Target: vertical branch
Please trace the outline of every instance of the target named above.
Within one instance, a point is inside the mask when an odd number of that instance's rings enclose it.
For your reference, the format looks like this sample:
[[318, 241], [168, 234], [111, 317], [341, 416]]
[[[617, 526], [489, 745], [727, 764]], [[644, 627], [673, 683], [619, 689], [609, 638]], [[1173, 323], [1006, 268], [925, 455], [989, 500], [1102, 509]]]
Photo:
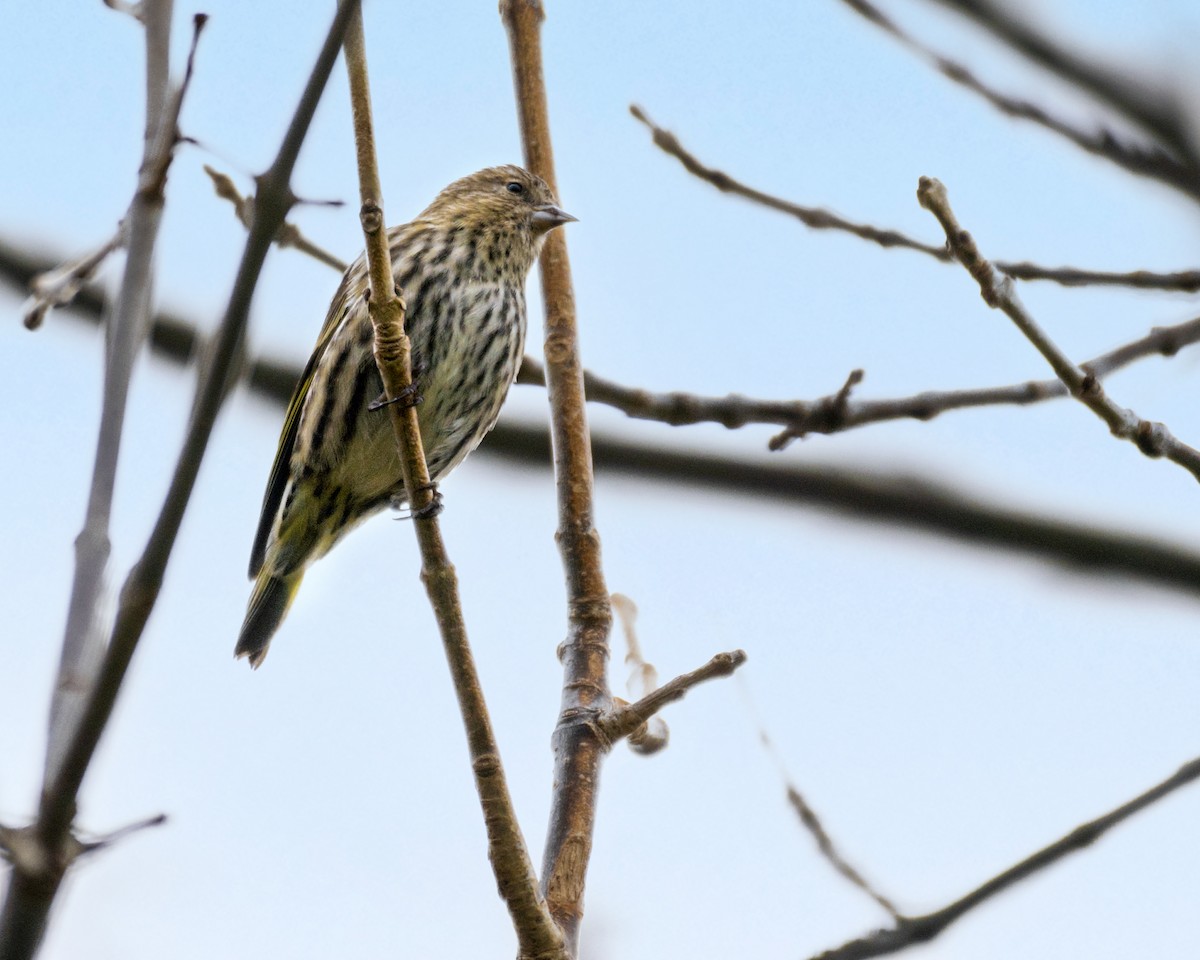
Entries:
[[12, 874], [0, 920], [0, 960], [30, 960], [40, 945], [51, 907], [66, 872], [84, 849], [71, 832], [78, 793], [117, 699], [129, 665], [159, 593], [168, 562], [243, 338], [254, 288], [273, 238], [295, 200], [289, 185], [291, 171], [338, 52], [347, 14], [338, 12], [274, 164], [260, 179], [254, 219], [226, 312], [216, 334], [213, 361], [199, 385], [197, 400], [163, 506], [141, 556], [125, 580], [110, 637], [93, 684], [88, 688], [79, 721], [74, 724], [52, 776], [46, 776], [35, 824], [8, 833], [4, 847], [12, 861]]
[[[521, 960], [566, 960], [563, 939], [538, 891], [537, 879], [515, 813], [467, 635], [459, 599], [457, 577], [441, 536], [435, 506], [437, 499], [425, 459], [416, 408], [412, 404], [387, 403], [422, 558], [422, 578], [439, 627], [467, 737], [474, 778], [484, 816], [489, 856], [500, 894], [513, 918]], [[350, 85], [361, 200], [360, 217], [365, 237], [369, 284], [368, 310], [374, 327], [375, 357], [388, 399], [404, 396], [412, 380], [410, 342], [404, 330], [406, 306], [394, 281], [374, 143], [362, 19], [360, 11], [351, 20], [344, 43]]]
[[146, 58], [146, 126], [143, 155], [137, 186], [126, 217], [128, 228], [127, 256], [116, 305], [106, 330], [105, 372], [99, 431], [84, 526], [75, 541], [75, 570], [57, 678], [51, 702], [48, 745], [44, 775], [48, 779], [56, 775], [68, 737], [75, 725], [103, 651], [97, 616], [97, 605], [111, 549], [109, 526], [126, 404], [133, 364], [147, 331], [154, 247], [162, 214], [166, 173], [175, 144], [177, 112], [168, 111], [170, 24], [173, 0], [150, 0], [144, 7]]
[[[565, 236], [556, 230], [548, 235], [539, 264], [545, 310], [545, 352], [559, 521], [556, 537], [563, 560], [568, 598], [568, 634], [560, 649], [564, 678], [561, 714], [554, 734], [555, 786], [542, 871], [542, 887], [552, 914], [565, 933], [572, 957], [577, 955], [586, 870], [590, 856], [600, 767], [607, 744], [592, 721], [612, 706], [606, 675], [612, 614], [600, 560], [600, 540], [593, 524], [593, 479], [590, 440], [585, 409], [582, 368], [578, 350], [574, 300]], [[501, 0], [500, 13], [508, 35], [525, 163], [558, 194], [553, 161], [540, 43], [540, 29], [544, 14], [540, 0]]]

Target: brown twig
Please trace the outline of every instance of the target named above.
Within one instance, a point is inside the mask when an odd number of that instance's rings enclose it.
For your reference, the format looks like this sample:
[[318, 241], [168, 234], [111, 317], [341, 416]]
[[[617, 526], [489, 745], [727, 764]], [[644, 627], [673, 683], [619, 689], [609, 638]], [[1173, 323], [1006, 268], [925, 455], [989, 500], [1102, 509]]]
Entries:
[[[421, 575], [439, 627], [467, 736], [473, 774], [485, 820], [489, 856], [500, 893], [512, 917], [522, 960], [566, 959], [563, 938], [539, 893], [537, 880], [515, 813], [467, 635], [458, 592], [457, 576], [444, 545], [434, 507], [436, 492], [430, 479], [422, 445], [417, 411], [414, 405], [388, 403], [422, 561]], [[349, 77], [362, 206], [361, 211], [369, 272], [369, 311], [375, 330], [375, 357], [388, 399], [404, 395], [412, 381], [410, 343], [404, 329], [405, 303], [393, 277], [374, 142], [361, 12], [356, 11], [346, 32], [344, 47]]]
[[936, 217], [946, 233], [947, 241], [956, 258], [977, 282], [984, 300], [991, 307], [1003, 311], [1043, 356], [1072, 395], [1105, 422], [1114, 436], [1135, 444], [1144, 455], [1153, 458], [1163, 457], [1183, 467], [1200, 481], [1200, 451], [1178, 440], [1164, 424], [1145, 420], [1131, 410], [1121, 407], [1108, 397], [1097, 376], [1084, 370], [1072, 362], [1040, 327], [1019, 299], [1012, 279], [1004, 276], [980, 253], [971, 235], [959, 225], [949, 203], [945, 187], [935, 178], [921, 177], [918, 189], [918, 201]]
[[710, 661], [697, 669], [681, 675], [652, 691], [636, 702], [615, 709], [598, 720], [597, 725], [609, 742], [613, 743], [634, 732], [667, 705], [683, 698], [689, 690], [701, 683], [716, 678], [729, 676], [746, 662], [747, 656], [742, 649], [716, 654]]
[[[600, 559], [600, 540], [593, 521], [591, 450], [576, 329], [575, 306], [565, 237], [562, 231], [549, 233], [539, 263], [545, 314], [545, 352], [559, 519], [557, 539], [565, 571], [568, 606], [568, 633], [559, 649], [564, 671], [562, 710], [552, 739], [555, 757], [554, 792], [542, 872], [542, 889], [572, 957], [577, 956], [585, 880], [593, 835], [599, 774], [605, 746], [591, 722], [610, 708], [611, 698], [606, 675], [612, 614]], [[500, 0], [500, 14], [508, 36], [525, 164], [558, 195], [542, 66], [540, 28], [545, 15], [540, 0]]]
[[[1102, 158], [1136, 175], [1158, 180], [1176, 189], [1190, 192], [1195, 174], [1173, 157], [1155, 145], [1144, 145], [1125, 142], [1112, 131], [1101, 126], [1096, 131], [1084, 131], [1051, 114], [1039, 105], [998, 92], [976, 77], [966, 66], [934, 51], [904, 30], [868, 0], [842, 0], [846, 5], [934, 66], [946, 78], [981, 97], [998, 110], [1008, 116], [1033, 122], [1057, 134], [1088, 153]], [[1033, 278], [1012, 269], [1001, 268], [1022, 280]], [[1063, 285], [1075, 285], [1067, 278], [1057, 278]], [[1033, 265], [1019, 264], [1018, 268], [1028, 267], [1037, 270]], [[1142, 286], [1134, 279], [1130, 286]], [[1175, 276], [1186, 278], [1188, 274], [1180, 274]]]
[[231, 372], [230, 367], [242, 341], [253, 291], [272, 239], [294, 199], [288, 185], [294, 163], [338, 51], [346, 14], [340, 12], [334, 21], [276, 159], [267, 173], [260, 177], [256, 213], [227, 309], [216, 334], [217, 349], [210, 373], [198, 386], [199, 395], [164, 503], [143, 552], [126, 579], [103, 659], [69, 738], [43, 788], [37, 818], [28, 835], [39, 845], [35, 855], [15, 864], [0, 922], [0, 960], [23, 960], [34, 955], [63, 875], [80, 852], [78, 841], [70, 834], [78, 793], [114, 707], [129, 666], [161, 588], [166, 569]]
[[[770, 441], [771, 449], [779, 449], [793, 438], [814, 434], [833, 434], [875, 423], [901, 419], [929, 420], [948, 411], [998, 405], [1026, 405], [1068, 395], [1065, 385], [1056, 378], [985, 388], [922, 392], [908, 397], [884, 399], [860, 399], [846, 394], [844, 390], [813, 400], [770, 401], [735, 395], [713, 397], [681, 392], [659, 393], [623, 385], [585, 370], [585, 388], [588, 401], [605, 404], [636, 418], [677, 426], [713, 422], [735, 430], [751, 424], [778, 424], [788, 428]], [[1173, 356], [1186, 346], [1200, 342], [1200, 316], [1179, 324], [1152, 328], [1146, 335], [1081, 364], [1082, 368], [1101, 379], [1137, 360], [1156, 355]], [[544, 374], [540, 363], [526, 356], [517, 383], [544, 386]]]
[[999, 874], [958, 900], [935, 912], [916, 917], [900, 917], [896, 925], [873, 933], [821, 954], [812, 960], [858, 960], [891, 954], [933, 939], [966, 913], [1017, 883], [1035, 874], [1065, 857], [1089, 846], [1118, 824], [1200, 777], [1200, 758], [1184, 765], [1172, 776], [1121, 806], [1098, 818], [1077, 827], [1060, 839]]
[[[931, 256], [942, 262], [951, 262], [953, 258], [944, 245], [937, 246], [914, 239], [900, 232], [852, 222], [824, 209], [799, 205], [749, 187], [725, 173], [705, 165], [683, 147], [674, 135], [653, 123], [641, 108], [631, 104], [630, 113], [650, 129], [655, 145], [678, 160], [688, 172], [724, 192], [733, 194], [771, 209], [791, 215], [811, 228], [840, 230], [883, 247], [909, 249]], [[1200, 291], [1200, 269], [1162, 274], [1143, 270], [1128, 272], [1089, 271], [1071, 267], [1047, 268], [1030, 263], [997, 261], [996, 268], [1019, 279], [1052, 281], [1067, 286], [1100, 285], [1182, 292]]]

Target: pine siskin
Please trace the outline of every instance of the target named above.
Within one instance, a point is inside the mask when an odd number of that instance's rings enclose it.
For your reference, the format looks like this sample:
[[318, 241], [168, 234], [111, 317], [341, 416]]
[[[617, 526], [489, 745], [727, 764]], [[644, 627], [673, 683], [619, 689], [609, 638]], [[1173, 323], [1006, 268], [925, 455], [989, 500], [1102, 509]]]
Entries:
[[[416, 220], [388, 231], [394, 272], [408, 304], [406, 328], [411, 341], [414, 376], [422, 401], [417, 410], [431, 480], [444, 476], [474, 449], [493, 426], [522, 359], [526, 326], [524, 284], [548, 231], [575, 218], [560, 209], [546, 183], [518, 166], [485, 169], [448, 185]], [[248, 573], [256, 580], [235, 652], [259, 667], [310, 563], [324, 555], [348, 530], [373, 513], [406, 500], [402, 472], [387, 414], [371, 407], [383, 389], [373, 356], [373, 329], [367, 311], [367, 269], [362, 256], [347, 271], [333, 299], [323, 329], [291, 401], [264, 499]]]

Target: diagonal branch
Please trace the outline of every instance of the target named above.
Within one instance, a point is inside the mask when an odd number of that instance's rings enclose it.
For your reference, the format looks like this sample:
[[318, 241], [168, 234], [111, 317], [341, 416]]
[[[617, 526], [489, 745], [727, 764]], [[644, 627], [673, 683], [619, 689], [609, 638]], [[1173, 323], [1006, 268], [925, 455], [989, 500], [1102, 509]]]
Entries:
[[1080, 90], [1106, 104], [1158, 140], [1162, 146], [1176, 155], [1188, 173], [1180, 188], [1195, 200], [1200, 201], [1200, 156], [1197, 152], [1195, 115], [1189, 109], [1185, 90], [1172, 90], [1161, 84], [1152, 84], [1132, 76], [1129, 71], [1107, 66], [1060, 43], [1019, 15], [1013, 13], [1011, 4], [1003, 5], [995, 0], [936, 0], [941, 4], [973, 20], [998, 39], [1031, 61], [1047, 69]]
[[[824, 209], [804, 206], [770, 195], [742, 183], [722, 171], [707, 166], [684, 148], [673, 134], [655, 125], [640, 107], [630, 106], [631, 114], [651, 130], [654, 144], [680, 162], [688, 172], [724, 192], [733, 194], [766, 207], [792, 216], [811, 228], [843, 231], [883, 247], [915, 250], [947, 263], [954, 259], [945, 247], [928, 244], [900, 232], [852, 222]], [[1088, 271], [1070, 267], [1048, 268], [1025, 262], [996, 261], [997, 268], [1020, 280], [1049, 280], [1068, 286], [1100, 285], [1187, 292], [1200, 291], [1200, 269], [1163, 274], [1140, 270], [1129, 272]]]
[[1013, 280], [1004, 276], [980, 253], [971, 235], [960, 227], [950, 206], [945, 188], [937, 179], [921, 177], [917, 195], [921, 205], [932, 212], [944, 229], [948, 244], [957, 259], [978, 283], [984, 300], [990, 307], [1002, 310], [1045, 358], [1073, 396], [1105, 422], [1114, 436], [1135, 444], [1142, 453], [1151, 458], [1163, 457], [1183, 467], [1200, 481], [1200, 451], [1179, 441], [1164, 424], [1145, 420], [1131, 410], [1121, 407], [1108, 397], [1095, 374], [1087, 372], [1072, 362], [1040, 327], [1018, 298]]
[[[423, 563], [421, 573], [441, 634], [467, 736], [472, 768], [488, 835], [488, 851], [499, 890], [511, 915], [518, 938], [520, 959], [566, 958], [563, 939], [538, 891], [537, 879], [516, 816], [468, 639], [459, 597], [456, 573], [445, 548], [436, 514], [436, 494], [425, 459], [416, 407], [409, 404], [387, 403]], [[376, 159], [361, 12], [356, 11], [345, 37], [345, 53], [349, 77], [369, 278], [369, 312], [375, 329], [375, 357], [388, 398], [403, 396], [412, 382], [410, 343], [404, 329], [405, 309], [402, 292], [395, 287]]]
[[1057, 134], [1088, 153], [1102, 158], [1136, 175], [1154, 179], [1186, 193], [1193, 189], [1195, 172], [1155, 145], [1142, 145], [1125, 142], [1103, 126], [1094, 131], [1084, 131], [1051, 114], [1039, 105], [1006, 95], [994, 90], [976, 77], [967, 67], [934, 51], [905, 31], [868, 0], [841, 0], [845, 5], [930, 63], [946, 78], [981, 97], [1005, 115], [1033, 122]]
[[[590, 721], [612, 705], [606, 675], [612, 614], [600, 557], [600, 540], [593, 521], [593, 474], [571, 277], [564, 232], [551, 231], [539, 259], [545, 315], [545, 354], [559, 520], [556, 536], [564, 565], [568, 605], [568, 633], [559, 650], [564, 670], [562, 711], [552, 739], [555, 757], [554, 791], [542, 872], [542, 888], [556, 922], [563, 931], [570, 956], [577, 957], [585, 881], [593, 835], [599, 774], [605, 746]], [[542, 64], [540, 28], [545, 15], [540, 0], [501, 0], [500, 13], [508, 37], [525, 165], [544, 180], [558, 198]]]
[[1187, 763], [1173, 775], [1140, 795], [1095, 820], [1082, 824], [1060, 839], [992, 878], [960, 899], [933, 913], [915, 917], [900, 917], [895, 925], [820, 954], [812, 960], [858, 960], [891, 954], [933, 939], [966, 913], [1017, 883], [1035, 874], [1071, 854], [1086, 848], [1125, 820], [1200, 777], [1200, 757]]
[[598, 725], [607, 740], [612, 743], [630, 735], [669, 704], [680, 700], [694, 687], [711, 679], [730, 676], [746, 662], [747, 656], [742, 649], [719, 653], [699, 668], [679, 676], [652, 691], [634, 703], [621, 706], [599, 719]]

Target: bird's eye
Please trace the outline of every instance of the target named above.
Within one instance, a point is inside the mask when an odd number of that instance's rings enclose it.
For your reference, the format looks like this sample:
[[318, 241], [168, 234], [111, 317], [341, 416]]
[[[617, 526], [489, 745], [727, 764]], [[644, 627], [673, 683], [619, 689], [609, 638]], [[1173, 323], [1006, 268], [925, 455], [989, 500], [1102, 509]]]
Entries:
[[517, 195], [523, 194], [525, 190], [524, 186], [520, 182], [514, 181], [506, 184], [506, 189], [511, 193]]

